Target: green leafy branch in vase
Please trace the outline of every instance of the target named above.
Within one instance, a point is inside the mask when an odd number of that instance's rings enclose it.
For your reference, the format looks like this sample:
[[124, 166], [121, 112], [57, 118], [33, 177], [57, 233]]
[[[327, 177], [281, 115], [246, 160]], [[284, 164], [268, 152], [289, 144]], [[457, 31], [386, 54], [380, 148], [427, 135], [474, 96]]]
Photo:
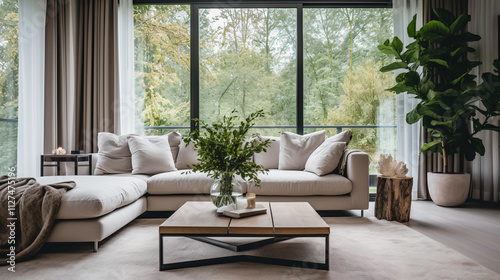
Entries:
[[232, 196], [233, 184], [234, 177], [237, 175], [247, 182], [251, 181], [258, 185], [262, 182], [258, 177], [258, 173], [264, 173], [270, 171], [256, 164], [252, 160], [252, 156], [256, 153], [264, 152], [270, 144], [270, 140], [264, 140], [258, 134], [248, 137], [247, 133], [254, 124], [256, 119], [264, 117], [263, 110], [256, 111], [248, 116], [237, 125], [237, 119], [236, 110], [233, 110], [229, 116], [223, 116], [221, 121], [208, 125], [204, 122], [197, 119], [194, 120], [200, 123], [201, 129], [192, 131], [189, 136], [184, 139], [186, 146], [193, 141], [194, 147], [198, 152], [199, 163], [192, 166], [192, 172], [205, 172], [210, 177], [220, 181], [221, 185], [221, 196], [217, 197], [216, 206], [235, 202]]

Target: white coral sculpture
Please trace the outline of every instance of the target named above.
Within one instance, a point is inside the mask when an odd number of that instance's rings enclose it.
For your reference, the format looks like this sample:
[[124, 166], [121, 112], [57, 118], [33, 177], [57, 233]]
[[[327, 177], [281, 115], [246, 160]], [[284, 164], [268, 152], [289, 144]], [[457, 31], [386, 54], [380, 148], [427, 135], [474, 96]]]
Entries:
[[399, 162], [393, 158], [391, 154], [381, 154], [376, 166], [377, 171], [383, 176], [388, 177], [393, 177], [404, 178], [408, 172], [408, 170], [405, 163], [401, 162]]
[[381, 154], [379, 159], [376, 165], [376, 169], [382, 176], [391, 177], [395, 175], [394, 170], [395, 165], [396, 167], [397, 161], [393, 160], [392, 155], [388, 154], [387, 155], [383, 154]]
[[401, 162], [398, 162], [395, 167], [394, 169], [395, 177], [401, 178], [405, 178], [407, 173], [408, 173], [408, 169], [405, 163]]

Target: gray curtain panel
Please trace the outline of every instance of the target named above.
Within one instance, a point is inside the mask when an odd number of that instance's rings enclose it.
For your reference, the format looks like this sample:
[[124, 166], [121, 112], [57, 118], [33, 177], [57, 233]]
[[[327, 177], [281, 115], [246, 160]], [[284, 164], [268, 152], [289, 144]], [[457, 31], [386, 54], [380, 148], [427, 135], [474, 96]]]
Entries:
[[78, 31], [79, 35], [77, 72], [76, 111], [76, 130], [77, 148], [90, 152], [97, 152], [97, 140], [98, 132], [106, 132], [119, 133], [119, 99], [118, 54], [118, 0], [90, 0], [86, 1], [79, 1], [79, 26]]
[[[443, 163], [442, 158], [439, 154], [426, 151], [420, 155], [419, 162], [418, 198], [426, 199], [430, 199], [427, 184], [427, 172], [443, 172]], [[449, 10], [456, 16], [467, 13], [468, 9], [468, 0], [425, 0], [423, 3], [423, 20], [424, 24], [435, 19], [435, 15], [432, 10], [438, 8], [443, 8]], [[448, 172], [460, 172], [460, 163], [458, 155], [448, 156]], [[420, 140], [421, 144], [432, 141], [429, 133], [422, 127], [421, 130], [421, 138]], [[469, 164], [466, 162], [465, 167], [465, 171], [468, 172], [469, 168]]]
[[76, 71], [77, 22], [76, 1], [67, 1], [47, 0], [47, 4], [45, 50], [45, 67], [44, 120], [44, 153], [51, 153], [52, 150], [60, 146], [69, 151], [75, 147], [74, 139], [75, 86]]
[[47, 0], [45, 84], [45, 117], [44, 153], [50, 153], [55, 147], [63, 146], [68, 152], [73, 149], [83, 150], [88, 153], [97, 152], [97, 138], [98, 132], [108, 132], [119, 133], [119, 110], [118, 63], [118, 0], [89, 0], [85, 1], [71, 0], [62, 1], [58, 0]]

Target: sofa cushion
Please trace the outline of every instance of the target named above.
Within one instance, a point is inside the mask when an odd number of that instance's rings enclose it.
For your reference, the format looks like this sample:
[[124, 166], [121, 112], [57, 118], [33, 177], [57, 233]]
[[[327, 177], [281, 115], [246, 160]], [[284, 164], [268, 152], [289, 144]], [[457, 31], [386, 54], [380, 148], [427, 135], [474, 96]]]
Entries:
[[316, 132], [305, 135], [301, 135], [289, 132], [282, 132], [280, 138], [279, 167], [282, 170], [304, 170], [306, 162], [315, 149], [323, 143], [326, 137], [325, 130]]
[[[152, 195], [179, 194], [210, 194], [210, 188], [215, 180], [209, 177], [208, 177], [206, 173], [198, 172], [192, 172], [188, 174], [181, 174], [190, 171], [188, 170], [180, 170], [176, 171], [157, 174], [149, 178], [147, 184], [147, 192]], [[243, 192], [246, 192], [247, 188], [247, 184], [240, 179], [239, 180]]]
[[264, 169], [278, 169], [279, 165], [280, 138], [281, 137], [276, 137], [262, 136], [263, 140], [271, 140], [270, 146], [266, 148], [266, 152], [263, 152], [254, 154], [254, 163], [255, 163], [264, 167]]
[[299, 196], [326, 195], [344, 195], [350, 193], [352, 189], [352, 184], [350, 180], [340, 175], [334, 174], [330, 174], [320, 177], [315, 174], [303, 171], [281, 170], [272, 169], [266, 174], [259, 174], [259, 178], [262, 180], [259, 188], [253, 184], [248, 184], [248, 192], [255, 193], [259, 195]]
[[197, 150], [194, 149], [194, 143], [192, 142], [187, 145], [187, 147], [184, 141], [182, 141], [179, 148], [179, 152], [177, 157], [176, 166], [177, 169], [190, 169], [193, 165], [198, 163], [199, 162], [198, 157]]
[[163, 194], [209, 194], [211, 185], [213, 184], [214, 180], [206, 175], [206, 173], [193, 172], [189, 174], [182, 174], [190, 170], [179, 170], [177, 171], [157, 174], [148, 179], [147, 186], [147, 192], [152, 195]]
[[118, 175], [88, 176], [50, 176], [37, 178], [37, 181], [42, 185], [50, 183], [65, 181], [76, 181], [76, 187], [63, 195], [60, 208], [56, 218], [59, 219], [83, 219], [99, 217], [109, 213], [116, 209], [129, 204], [135, 201], [146, 193], [147, 187], [146, 181], [148, 177], [143, 175], [120, 174]]
[[168, 135], [162, 136], [147, 136], [149, 137], [131, 136], [129, 139], [129, 146], [132, 156], [132, 168], [133, 166], [132, 174], [155, 174], [177, 170], [173, 159], [168, 140]]
[[106, 132], [100, 132], [98, 135], [98, 149], [99, 159], [96, 164], [95, 175], [122, 173], [129, 173], [132, 171], [131, 156], [127, 140], [130, 135], [125, 135], [119, 136], [115, 134]]
[[314, 173], [319, 176], [322, 176], [332, 172], [337, 168], [346, 146], [346, 142], [332, 142], [327, 139], [311, 154], [306, 163], [305, 167], [305, 171]]

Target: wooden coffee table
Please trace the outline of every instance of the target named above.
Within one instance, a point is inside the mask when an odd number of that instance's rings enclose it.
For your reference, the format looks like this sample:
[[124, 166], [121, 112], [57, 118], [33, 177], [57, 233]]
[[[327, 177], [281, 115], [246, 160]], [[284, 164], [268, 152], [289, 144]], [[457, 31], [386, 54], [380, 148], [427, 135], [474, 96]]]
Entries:
[[[306, 202], [259, 202], [257, 203], [268, 207], [268, 213], [240, 219], [235, 219], [217, 215], [215, 206], [210, 202], [187, 202], [163, 223], [159, 227], [159, 247], [160, 270], [165, 270], [226, 263], [241, 262], [251, 262], [329, 270], [329, 240], [330, 228], [311, 206]], [[182, 236], [237, 252], [249, 250], [277, 242], [299, 237], [317, 237], [325, 239], [325, 263], [320, 263], [247, 255], [240, 255], [180, 262], [165, 264], [163, 259], [164, 253], [163, 239], [168, 236]], [[210, 238], [212, 237], [270, 237], [259, 241], [240, 245], [234, 245]]]

